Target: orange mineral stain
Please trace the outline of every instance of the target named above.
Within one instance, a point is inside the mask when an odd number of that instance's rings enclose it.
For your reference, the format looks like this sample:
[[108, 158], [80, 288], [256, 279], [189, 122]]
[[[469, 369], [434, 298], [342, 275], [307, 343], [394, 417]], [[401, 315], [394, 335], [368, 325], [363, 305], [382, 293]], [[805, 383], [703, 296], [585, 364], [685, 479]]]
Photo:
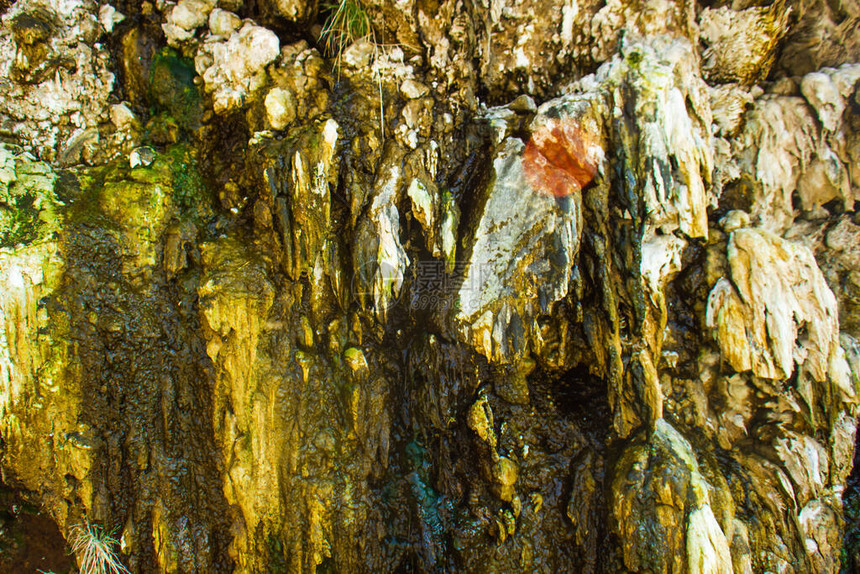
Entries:
[[581, 128], [575, 121], [552, 120], [534, 131], [526, 146], [523, 158], [523, 166], [526, 179], [533, 189], [540, 193], [557, 197], [565, 197], [580, 191], [594, 179], [602, 152], [592, 136]]

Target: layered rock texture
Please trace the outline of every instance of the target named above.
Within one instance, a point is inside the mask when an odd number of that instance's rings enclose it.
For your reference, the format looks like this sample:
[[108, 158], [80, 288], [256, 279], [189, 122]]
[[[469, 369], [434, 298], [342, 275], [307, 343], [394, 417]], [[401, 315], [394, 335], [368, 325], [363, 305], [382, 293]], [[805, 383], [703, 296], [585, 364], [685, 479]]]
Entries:
[[[9, 504], [0, 545], [29, 513], [57, 528], [50, 543], [61, 549], [83, 523], [114, 532], [116, 556], [131, 573], [496, 572], [788, 573], [856, 571], [860, 566], [860, 490], [852, 473], [860, 381], [860, 3], [816, 0], [761, 2], [502, 0], [492, 2], [348, 0], [330, 6], [311, 0], [128, 0], [112, 5], [86, 0], [0, 0], [0, 474]], [[36, 571], [22, 551], [0, 556], [0, 571]]]

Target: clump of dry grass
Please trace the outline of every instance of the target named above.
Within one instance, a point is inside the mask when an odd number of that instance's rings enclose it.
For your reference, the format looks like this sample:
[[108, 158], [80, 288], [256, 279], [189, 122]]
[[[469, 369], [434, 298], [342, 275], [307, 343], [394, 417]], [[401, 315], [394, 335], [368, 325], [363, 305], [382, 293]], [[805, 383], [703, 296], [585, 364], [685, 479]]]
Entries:
[[319, 38], [324, 41], [326, 52], [330, 55], [335, 57], [335, 65], [338, 66], [344, 50], [353, 43], [363, 39], [368, 39], [375, 44], [375, 37], [369, 16], [359, 0], [340, 0], [325, 6], [330, 12]]
[[117, 539], [97, 525], [86, 521], [72, 527], [69, 539], [72, 552], [78, 557], [81, 574], [128, 574], [128, 570], [120, 561], [114, 548], [118, 543]]
[[[380, 46], [373, 28], [370, 16], [362, 4], [361, 0], [337, 0], [326, 5], [329, 15], [321, 32], [320, 39], [324, 44], [327, 55], [334, 58], [334, 66], [339, 72], [343, 52], [351, 45], [360, 41], [368, 41], [373, 48], [372, 62], [379, 58]], [[383, 141], [385, 137], [384, 124], [384, 108], [382, 84], [382, 80], [379, 69], [372, 65], [373, 76], [378, 88], [380, 101], [379, 120], [379, 125]]]

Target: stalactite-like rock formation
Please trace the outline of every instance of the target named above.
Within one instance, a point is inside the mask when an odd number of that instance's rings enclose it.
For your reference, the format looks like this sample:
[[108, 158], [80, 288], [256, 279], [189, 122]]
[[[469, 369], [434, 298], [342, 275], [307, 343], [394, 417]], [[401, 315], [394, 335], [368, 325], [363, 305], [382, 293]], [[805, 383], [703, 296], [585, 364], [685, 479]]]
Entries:
[[[860, 567], [856, 485], [845, 491], [852, 468], [860, 377], [860, 51], [858, 3], [504, 0], [499, 2], [347, 0], [333, 7], [305, 0], [128, 0], [112, 5], [86, 0], [0, 0], [0, 472], [5, 489], [54, 522], [63, 538], [86, 521], [117, 533], [116, 553], [131, 573], [384, 572], [834, 572]], [[24, 550], [0, 559], [0, 567], [21, 572]], [[353, 19], [332, 27], [337, 7]]]

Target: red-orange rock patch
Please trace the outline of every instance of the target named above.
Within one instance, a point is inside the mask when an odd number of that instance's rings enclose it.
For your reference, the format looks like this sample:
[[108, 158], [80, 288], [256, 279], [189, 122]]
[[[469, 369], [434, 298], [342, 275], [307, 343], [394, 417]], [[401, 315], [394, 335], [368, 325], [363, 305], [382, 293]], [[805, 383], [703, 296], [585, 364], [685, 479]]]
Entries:
[[594, 137], [585, 131], [574, 121], [557, 120], [550, 122], [536, 130], [528, 142], [523, 157], [523, 168], [528, 182], [535, 191], [557, 197], [565, 197], [580, 191], [592, 181], [597, 171], [598, 160], [594, 151]]

